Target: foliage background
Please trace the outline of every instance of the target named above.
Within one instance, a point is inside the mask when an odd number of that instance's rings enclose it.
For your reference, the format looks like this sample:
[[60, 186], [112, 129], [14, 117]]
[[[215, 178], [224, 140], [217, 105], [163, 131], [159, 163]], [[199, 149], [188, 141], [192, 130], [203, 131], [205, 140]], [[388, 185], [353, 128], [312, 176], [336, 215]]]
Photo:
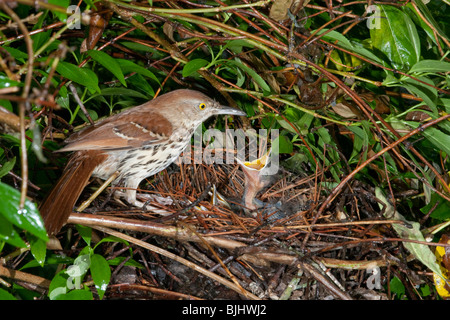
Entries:
[[[66, 159], [52, 153], [73, 129], [153, 98], [154, 96], [184, 86], [203, 91], [232, 106], [237, 106], [248, 113], [248, 119], [236, 121], [235, 125], [245, 128], [280, 129], [280, 158], [286, 175], [310, 177], [309, 207], [304, 216], [308, 223], [386, 219], [400, 213], [401, 219], [421, 223], [404, 234], [396, 230], [398, 237], [420, 244], [427, 236], [435, 245], [448, 229], [450, 196], [448, 155], [450, 143], [449, 106], [449, 4], [439, 1], [8, 1], [1, 4], [0, 140], [0, 247], [4, 265], [28, 271], [52, 281], [48, 291], [26, 290], [16, 284], [7, 290], [0, 289], [3, 297], [30, 298], [44, 294], [51, 298], [103, 298], [111, 274], [110, 267], [125, 264], [142, 267], [131, 256], [105, 260], [100, 244], [120, 240], [109, 237], [92, 244], [90, 228], [78, 227], [76, 234], [84, 240], [77, 250], [63, 256], [48, 252], [45, 247], [47, 237], [36, 206], [55, 181]], [[423, 264], [405, 267], [407, 254], [386, 241], [381, 248], [405, 264], [393, 272], [405, 288], [412, 287], [404, 278], [430, 288], [430, 278], [415, 282], [411, 280], [411, 273], [425, 269], [447, 272], [430, 258], [428, 247], [421, 244], [414, 257]], [[84, 289], [60, 292], [70, 275], [56, 266], [63, 264], [79, 266], [80, 273], [90, 275], [96, 290]], [[368, 243], [373, 238], [393, 237], [393, 230], [378, 230], [367, 238], [369, 229], [353, 234], [350, 226], [337, 232]], [[357, 247], [359, 251], [343, 252], [341, 258], [364, 259], [364, 246]], [[409, 290], [399, 296], [438, 298], [434, 289], [426, 295]], [[307, 243], [310, 235], [304, 232], [281, 240]], [[377, 206], [393, 206], [389, 216]], [[389, 279], [385, 279], [390, 299], [392, 295]], [[220, 120], [213, 125], [223, 129], [224, 125]]]

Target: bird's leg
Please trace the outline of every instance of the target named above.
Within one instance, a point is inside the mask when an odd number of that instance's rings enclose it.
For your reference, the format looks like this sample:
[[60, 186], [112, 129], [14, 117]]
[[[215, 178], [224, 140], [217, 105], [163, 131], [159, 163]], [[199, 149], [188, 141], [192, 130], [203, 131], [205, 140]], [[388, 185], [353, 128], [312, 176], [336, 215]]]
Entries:
[[[169, 205], [173, 203], [172, 199], [169, 197], [164, 198], [160, 196], [154, 195], [137, 193], [137, 189], [141, 181], [136, 179], [137, 180], [130, 180], [125, 183], [126, 188], [126, 192], [118, 191], [115, 192], [115, 198], [121, 203], [120, 199], [125, 199], [127, 203], [128, 203], [136, 207], [145, 209], [147, 211], [151, 211], [155, 213], [162, 214], [168, 214], [170, 213], [166, 210], [156, 207], [148, 204], [151, 200], [159, 203], [163, 205]], [[137, 199], [138, 197], [146, 201], [143, 202]]]

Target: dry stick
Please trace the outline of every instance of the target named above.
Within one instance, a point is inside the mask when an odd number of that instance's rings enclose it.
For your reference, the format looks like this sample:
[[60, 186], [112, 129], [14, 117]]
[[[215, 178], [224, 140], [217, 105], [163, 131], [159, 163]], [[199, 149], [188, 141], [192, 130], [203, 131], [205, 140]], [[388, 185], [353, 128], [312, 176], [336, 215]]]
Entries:
[[343, 26], [344, 25], [349, 24], [354, 22], [354, 20], [347, 21], [333, 27], [327, 30], [318, 36], [316, 38], [315, 36], [328, 25], [352, 13], [349, 11], [345, 13], [332, 19], [313, 32], [310, 36], [305, 39], [298, 45], [296, 47], [293, 51], [298, 51], [300, 48], [309, 46], [320, 38], [325, 34], [329, 33], [334, 30]]
[[28, 166], [26, 142], [25, 125], [25, 118], [26, 104], [29, 103], [28, 98], [32, 79], [34, 56], [33, 52], [32, 41], [27, 29], [21, 20], [12, 9], [11, 9], [3, 2], [1, 5], [2, 9], [16, 22], [24, 36], [28, 54], [27, 71], [24, 87], [21, 96], [24, 100], [19, 103], [20, 131], [20, 139], [21, 161], [22, 171], [21, 194], [19, 206], [20, 211], [24, 208], [27, 193], [28, 181]]
[[[76, 213], [72, 213], [67, 223], [75, 224], [79, 224], [92, 227], [97, 226], [102, 226], [112, 228], [116, 228], [131, 231], [143, 232], [160, 236], [173, 238], [180, 241], [189, 241], [200, 242], [201, 240], [194, 234], [188, 230], [182, 228], [146, 221], [123, 218], [98, 215]], [[247, 244], [237, 241], [213, 236], [203, 235], [204, 238], [209, 244], [231, 250], [241, 247], [247, 246]]]
[[[102, 227], [115, 228], [124, 230], [141, 232], [171, 238], [180, 241], [186, 241], [199, 243], [202, 242], [197, 235], [190, 231], [182, 228], [146, 221], [98, 215], [76, 213], [72, 213], [68, 220], [68, 223], [75, 224], [79, 224], [91, 227]], [[386, 264], [384, 260], [364, 261], [354, 261], [333, 259], [329, 258], [317, 257], [315, 259], [330, 268], [342, 268], [350, 270], [359, 269], [364, 270], [371, 266], [385, 266]], [[282, 253], [278, 252], [264, 252], [260, 250], [257, 252], [251, 252], [252, 255], [259, 259], [277, 263], [291, 265], [296, 262], [297, 256], [287, 251]], [[234, 240], [220, 237], [216, 235], [202, 235], [203, 240], [211, 245], [223, 248], [228, 250], [245, 249], [249, 244]], [[394, 223], [395, 220], [390, 220], [385, 223]], [[376, 239], [372, 241], [382, 241], [386, 239]], [[395, 241], [407, 241], [402, 239], [395, 239]], [[367, 221], [367, 223], [375, 223], [375, 221]], [[323, 227], [320, 224], [315, 226]]]
[[108, 228], [102, 227], [93, 227], [100, 231], [111, 235], [125, 240], [147, 249], [171, 259], [189, 267], [214, 280], [224, 285], [249, 299], [255, 300], [259, 300], [259, 298], [251, 293], [229, 281], [201, 267], [193, 263], [170, 252], [148, 243]]
[[217, 7], [213, 7], [190, 9], [176, 9], [168, 8], [146, 7], [140, 7], [134, 4], [129, 4], [122, 2], [117, 2], [114, 0], [110, 0], [117, 5], [133, 10], [138, 10], [142, 11], [146, 13], [192, 13], [190, 14], [197, 13], [217, 13], [230, 10], [247, 8], [249, 7], [260, 6], [262, 7], [267, 5], [272, 0], [264, 0], [253, 3], [247, 4], [242, 4], [227, 6]]
[[307, 263], [300, 261], [299, 260], [298, 265], [301, 269], [306, 271], [329, 290], [336, 296], [343, 300], [353, 300], [348, 294], [344, 292], [335, 284], [328, 279], [328, 277], [321, 272], [315, 267], [313, 263]]
[[[187, 266], [205, 275], [250, 299], [257, 300], [259, 298], [239, 286], [189, 261], [163, 249], [114, 230], [103, 227], [93, 226], [93, 228], [100, 231], [125, 240], [164, 256]], [[316, 262], [308, 258], [309, 262], [299, 261], [296, 257], [292, 257], [291, 262], [297, 262], [298, 267], [308, 271], [311, 276], [321, 283], [336, 296], [344, 300], [351, 300], [350, 296], [341, 290], [315, 267]], [[373, 266], [377, 264], [371, 263], [370, 266]], [[321, 259], [316, 259], [320, 262], [321, 262]]]
[[76, 101], [80, 107], [86, 117], [91, 125], [95, 124], [94, 123], [89, 113], [85, 107], [83, 103], [79, 97], [75, 87], [71, 82], [69, 85], [69, 89], [70, 89]]
[[[60, 27], [66, 25], [66, 22], [59, 22], [52, 24], [39, 29], [33, 30], [29, 32], [29, 35], [33, 35], [42, 32], [55, 28]], [[25, 37], [24, 35], [18, 35], [15, 37], [9, 38], [5, 40], [1, 40], [0, 43], [0, 45], [3, 45], [15, 41], [19, 40]]]
[[192, 232], [196, 234], [197, 236], [208, 249], [214, 256], [216, 259], [220, 264], [227, 274], [232, 280], [235, 285], [243, 290], [244, 290], [241, 286], [236, 278], [226, 266], [225, 264], [216, 252], [202, 236], [193, 230], [193, 228], [187, 224], [182, 223], [182, 225], [183, 225]]
[[203, 299], [187, 294], [180, 293], [150, 286], [146, 285], [132, 284], [125, 283], [123, 284], [116, 284], [108, 286], [110, 290], [117, 290], [122, 300], [123, 295], [127, 293], [127, 291], [131, 291], [133, 294], [137, 291], [144, 292], [148, 291], [155, 295], [158, 295], [166, 297], [169, 296], [177, 300], [183, 299], [186, 300], [203, 300]]
[[85, 210], [90, 204], [93, 200], [97, 198], [100, 193], [112, 182], [118, 177], [119, 173], [119, 172], [116, 171], [95, 191], [92, 195], [77, 208], [77, 211], [81, 212]]
[[17, 281], [21, 281], [34, 284], [35, 285], [44, 288], [49, 288], [50, 283], [51, 281], [44, 278], [27, 273], [21, 271], [15, 270], [10, 269], [5, 267], [0, 264], [0, 277], [6, 277]]
[[[237, 10], [232, 10], [232, 13], [236, 15], [238, 17], [242, 19], [252, 27], [258, 30], [268, 38], [275, 42], [279, 43], [280, 45], [284, 45], [284, 43], [279, 39], [278, 38], [271, 35], [257, 24], [258, 20], [254, 21], [250, 20]], [[252, 7], [252, 11], [259, 15], [261, 20], [270, 25], [271, 21], [267, 19], [259, 13], [256, 9]], [[220, 1], [215, 0], [221, 5], [226, 7], [226, 4]], [[281, 31], [273, 25], [272, 27], [277, 31]]]
[[[445, 43], [448, 47], [450, 47], [450, 43], [446, 37], [441, 35], [429, 21], [424, 17], [422, 13], [414, 2], [413, 0], [411, 3], [417, 13], [420, 17], [430, 29], [432, 29], [436, 37], [436, 33]], [[438, 44], [440, 50], [443, 50], [440, 47], [439, 41], [436, 41]], [[437, 38], [436, 40], [438, 40]]]

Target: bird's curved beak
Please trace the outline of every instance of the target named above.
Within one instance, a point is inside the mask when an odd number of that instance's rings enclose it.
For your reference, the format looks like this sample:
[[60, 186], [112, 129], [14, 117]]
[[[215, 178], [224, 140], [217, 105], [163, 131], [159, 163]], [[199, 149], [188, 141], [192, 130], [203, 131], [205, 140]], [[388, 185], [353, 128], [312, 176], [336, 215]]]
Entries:
[[246, 116], [247, 114], [243, 111], [239, 109], [227, 106], [222, 105], [218, 105], [214, 108], [216, 109], [214, 113], [219, 115], [222, 114], [234, 115], [241, 116]]

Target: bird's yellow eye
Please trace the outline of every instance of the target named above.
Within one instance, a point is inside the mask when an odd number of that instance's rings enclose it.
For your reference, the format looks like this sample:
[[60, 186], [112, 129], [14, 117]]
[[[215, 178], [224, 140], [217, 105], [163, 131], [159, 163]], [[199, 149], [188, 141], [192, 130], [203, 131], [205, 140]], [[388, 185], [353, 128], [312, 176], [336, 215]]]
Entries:
[[204, 110], [206, 108], [206, 104], [204, 103], [200, 103], [199, 105], [199, 109], [202, 110]]

